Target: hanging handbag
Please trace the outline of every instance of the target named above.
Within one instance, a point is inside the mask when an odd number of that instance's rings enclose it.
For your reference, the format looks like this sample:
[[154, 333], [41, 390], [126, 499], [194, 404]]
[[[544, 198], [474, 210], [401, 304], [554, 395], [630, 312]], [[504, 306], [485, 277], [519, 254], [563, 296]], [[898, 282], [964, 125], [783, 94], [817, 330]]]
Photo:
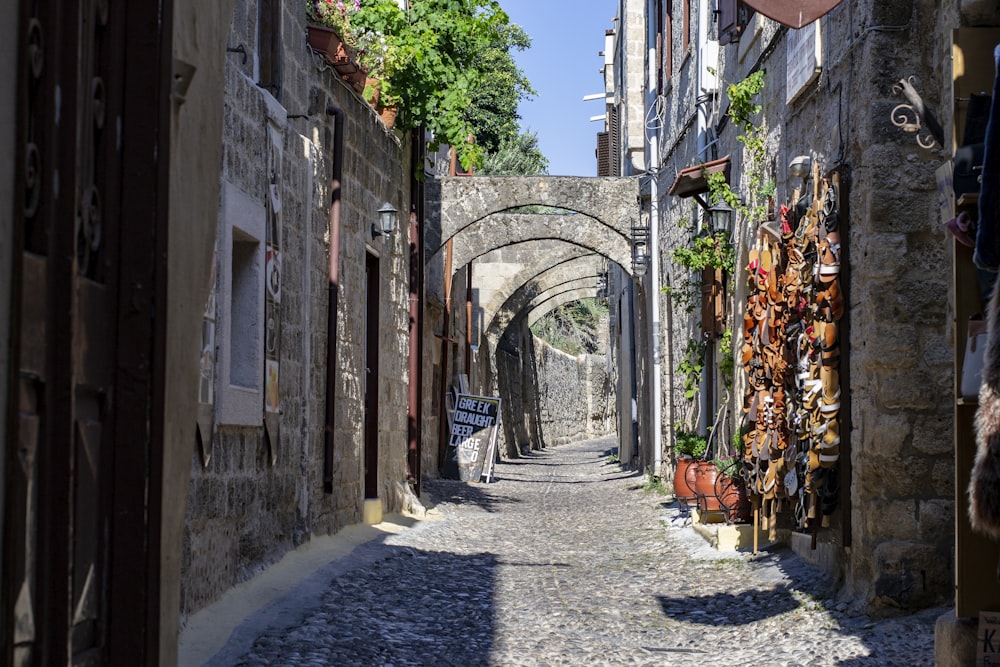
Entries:
[[967, 336], [961, 376], [961, 397], [967, 399], [977, 399], [982, 379], [982, 372], [984, 361], [984, 354], [987, 343], [987, 323], [979, 314], [969, 319]]

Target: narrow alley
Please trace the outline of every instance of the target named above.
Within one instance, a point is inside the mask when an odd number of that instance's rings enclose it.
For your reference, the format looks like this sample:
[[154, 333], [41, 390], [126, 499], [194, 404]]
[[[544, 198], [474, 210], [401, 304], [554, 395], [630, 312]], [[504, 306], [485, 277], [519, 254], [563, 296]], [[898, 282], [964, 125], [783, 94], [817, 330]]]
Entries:
[[[432, 501], [427, 519], [382, 540], [366, 543], [321, 569], [262, 610], [249, 615], [214, 656], [195, 656], [181, 639], [182, 664], [235, 665], [743, 665], [932, 665], [934, 622], [943, 610], [930, 609], [913, 616], [875, 621], [852, 612], [832, 597], [830, 582], [786, 549], [758, 554], [715, 551], [690, 529], [671, 497], [648, 490], [644, 477], [612, 463], [613, 439], [598, 439], [547, 449], [518, 460], [499, 463], [493, 484], [472, 484], [443, 480], [428, 481], [424, 496]], [[215, 627], [212, 608], [191, 620]]]

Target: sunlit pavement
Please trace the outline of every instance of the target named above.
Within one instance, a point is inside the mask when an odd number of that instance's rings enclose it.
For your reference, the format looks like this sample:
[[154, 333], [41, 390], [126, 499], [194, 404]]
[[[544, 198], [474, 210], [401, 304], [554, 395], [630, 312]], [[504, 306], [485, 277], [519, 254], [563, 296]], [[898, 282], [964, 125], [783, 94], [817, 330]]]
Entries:
[[912, 616], [877, 621], [851, 613], [850, 600], [835, 599], [826, 579], [788, 550], [759, 555], [715, 552], [681, 520], [669, 498], [646, 490], [643, 477], [608, 461], [614, 441], [607, 438], [547, 449], [516, 461], [498, 464], [495, 483], [473, 484], [442, 480], [424, 484], [438, 520], [421, 521], [394, 534], [386, 533], [331, 561], [243, 621], [208, 665], [753, 665], [933, 665], [934, 621], [944, 610], [934, 608]]

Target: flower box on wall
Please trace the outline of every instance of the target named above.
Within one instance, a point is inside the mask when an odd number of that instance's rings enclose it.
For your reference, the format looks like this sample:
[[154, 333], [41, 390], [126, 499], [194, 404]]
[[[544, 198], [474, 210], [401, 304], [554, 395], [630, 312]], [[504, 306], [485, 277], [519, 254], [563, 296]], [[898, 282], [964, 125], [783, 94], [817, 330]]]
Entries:
[[325, 58], [335, 69], [340, 77], [347, 82], [360, 94], [364, 91], [366, 75], [364, 68], [359, 64], [356, 53], [347, 45], [336, 31], [324, 26], [309, 24], [307, 28], [307, 37], [309, 45], [314, 50], [323, 54]]

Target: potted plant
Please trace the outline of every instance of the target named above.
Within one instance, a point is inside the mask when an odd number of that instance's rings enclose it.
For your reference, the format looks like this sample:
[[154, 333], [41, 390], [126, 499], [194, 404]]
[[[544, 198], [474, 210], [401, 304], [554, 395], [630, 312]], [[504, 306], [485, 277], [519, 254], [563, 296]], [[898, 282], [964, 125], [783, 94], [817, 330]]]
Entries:
[[725, 514], [727, 523], [747, 523], [750, 518], [750, 503], [746, 488], [745, 482], [741, 474], [742, 464], [741, 458], [737, 454], [716, 459], [712, 461], [717, 473], [713, 481], [713, 489], [720, 508]]
[[696, 504], [697, 498], [696, 490], [693, 486], [696, 476], [692, 467], [697, 460], [704, 456], [707, 446], [707, 439], [703, 436], [675, 427], [675, 445], [676, 463], [674, 481], [675, 494], [679, 502], [690, 506]]
[[365, 84], [365, 71], [359, 59], [357, 34], [351, 26], [352, 17], [360, 8], [360, 0], [353, 0], [349, 8], [342, 0], [306, 0], [307, 35], [309, 44], [314, 50], [321, 52], [342, 78], [346, 81], [359, 93], [363, 92]]

